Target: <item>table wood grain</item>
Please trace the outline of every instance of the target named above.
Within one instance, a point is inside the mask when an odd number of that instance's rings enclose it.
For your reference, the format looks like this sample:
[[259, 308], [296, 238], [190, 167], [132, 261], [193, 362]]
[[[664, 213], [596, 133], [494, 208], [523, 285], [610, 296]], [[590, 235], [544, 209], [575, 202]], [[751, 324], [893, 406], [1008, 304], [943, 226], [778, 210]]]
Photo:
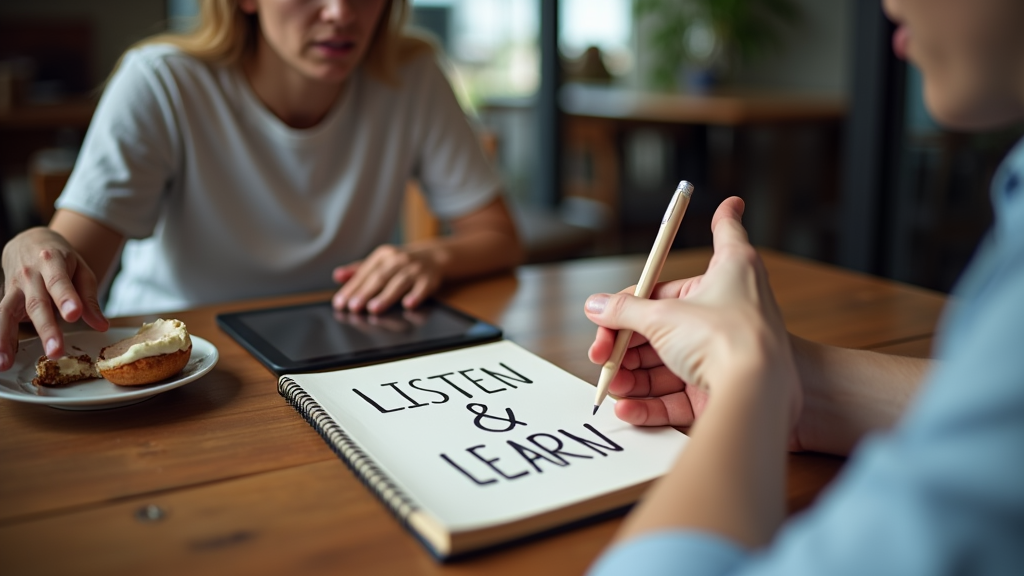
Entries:
[[[611, 538], [620, 520], [609, 520], [443, 565], [436, 562], [355, 479], [319, 437], [276, 392], [276, 378], [215, 325], [216, 313], [326, 299], [327, 292], [212, 306], [162, 315], [182, 319], [193, 333], [212, 342], [221, 354], [217, 368], [200, 380], [129, 407], [79, 413], [0, 399], [0, 574], [238, 573], [371, 574], [561, 574], [582, 572]], [[926, 357], [944, 298], [939, 294], [763, 250], [771, 282], [789, 329], [804, 338], [838, 345]], [[450, 304], [504, 327], [506, 337], [590, 382], [600, 370], [585, 359], [595, 329], [582, 313], [584, 298], [595, 292], [620, 290], [638, 278], [645, 259], [640, 255], [522, 267], [515, 272], [448, 288], [440, 296]], [[788, 497], [791, 511], [808, 505], [842, 466], [843, 459], [811, 454], [790, 456]], [[707, 249], [672, 253], [661, 278], [684, 278], [702, 272], [711, 256]], [[157, 506], [164, 516], [154, 521], [139, 517], [147, 506]], [[135, 326], [156, 316], [115, 319], [114, 325]]]

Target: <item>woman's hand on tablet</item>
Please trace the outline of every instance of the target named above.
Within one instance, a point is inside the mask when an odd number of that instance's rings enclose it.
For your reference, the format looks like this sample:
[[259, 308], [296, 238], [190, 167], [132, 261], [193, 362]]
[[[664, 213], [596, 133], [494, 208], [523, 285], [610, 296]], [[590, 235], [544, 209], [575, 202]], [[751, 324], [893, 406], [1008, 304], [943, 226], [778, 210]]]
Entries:
[[430, 249], [414, 249], [389, 245], [382, 245], [372, 252], [366, 259], [338, 267], [333, 272], [333, 280], [342, 285], [331, 301], [335, 309], [345, 309], [358, 312], [364, 310], [374, 314], [383, 312], [400, 300], [403, 307], [411, 309], [417, 306], [438, 289], [443, 279], [442, 267]]

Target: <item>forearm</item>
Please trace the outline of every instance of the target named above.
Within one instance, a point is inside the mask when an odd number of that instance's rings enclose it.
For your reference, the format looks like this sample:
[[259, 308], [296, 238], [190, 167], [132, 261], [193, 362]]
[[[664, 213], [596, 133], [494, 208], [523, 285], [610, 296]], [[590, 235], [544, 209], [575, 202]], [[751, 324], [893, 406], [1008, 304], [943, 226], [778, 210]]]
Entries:
[[792, 346], [804, 393], [803, 409], [797, 432], [801, 449], [843, 455], [848, 454], [864, 435], [872, 431], [889, 428], [899, 419], [931, 365], [931, 360], [911, 358], [823, 345], [792, 337]]
[[452, 233], [448, 236], [409, 244], [406, 248], [410, 252], [423, 254], [435, 263], [445, 279], [460, 279], [513, 268], [524, 260], [524, 253], [513, 221], [503, 201], [499, 198], [474, 213], [451, 222]]
[[777, 384], [750, 386], [744, 383], [742, 393], [712, 397], [706, 411], [690, 431], [690, 440], [673, 469], [651, 489], [626, 522], [617, 538], [623, 539], [659, 529], [694, 529], [719, 535], [751, 548], [767, 544], [784, 518], [786, 443], [788, 433], [789, 405], [785, 387]]
[[439, 267], [445, 279], [461, 279], [513, 268], [523, 261], [523, 252], [516, 237], [496, 231], [481, 230], [469, 233], [432, 240], [418, 242], [407, 246], [412, 253], [425, 252]]

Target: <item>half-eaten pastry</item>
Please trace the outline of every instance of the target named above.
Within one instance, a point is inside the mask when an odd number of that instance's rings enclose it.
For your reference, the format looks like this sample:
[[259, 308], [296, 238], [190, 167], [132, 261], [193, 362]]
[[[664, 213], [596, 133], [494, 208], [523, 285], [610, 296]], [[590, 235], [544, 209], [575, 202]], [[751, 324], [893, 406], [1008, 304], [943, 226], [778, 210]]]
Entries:
[[100, 376], [94, 365], [91, 357], [87, 353], [76, 356], [65, 356], [52, 361], [44, 355], [39, 357], [36, 364], [36, 376], [31, 382], [38, 386], [61, 386], [87, 379], [99, 378]]

